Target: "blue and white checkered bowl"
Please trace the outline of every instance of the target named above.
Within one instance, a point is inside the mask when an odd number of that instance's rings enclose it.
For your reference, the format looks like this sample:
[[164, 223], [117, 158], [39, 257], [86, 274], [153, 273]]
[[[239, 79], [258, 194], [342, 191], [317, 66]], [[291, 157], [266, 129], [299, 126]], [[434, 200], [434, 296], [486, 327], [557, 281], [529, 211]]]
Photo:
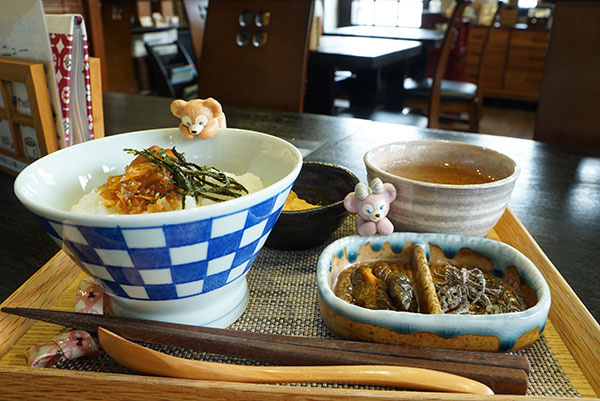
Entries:
[[[36, 217], [52, 238], [62, 245], [65, 252], [109, 294], [112, 312], [116, 315], [226, 328], [242, 314], [248, 304], [248, 290], [245, 276], [269, 235], [302, 165], [302, 153], [287, 141], [266, 134], [236, 129], [221, 129], [215, 137], [207, 140], [187, 140], [174, 128], [142, 131], [108, 137], [65, 148], [42, 158], [25, 168], [16, 179], [14, 189], [18, 198]], [[144, 149], [153, 145], [176, 149], [185, 154], [187, 160], [200, 165], [209, 165], [238, 175], [250, 171], [261, 178], [266, 188], [239, 198], [195, 209], [138, 215], [95, 215], [70, 212], [70, 208], [86, 193], [105, 182], [109, 175], [121, 174], [134, 157], [124, 152], [125, 148]]]

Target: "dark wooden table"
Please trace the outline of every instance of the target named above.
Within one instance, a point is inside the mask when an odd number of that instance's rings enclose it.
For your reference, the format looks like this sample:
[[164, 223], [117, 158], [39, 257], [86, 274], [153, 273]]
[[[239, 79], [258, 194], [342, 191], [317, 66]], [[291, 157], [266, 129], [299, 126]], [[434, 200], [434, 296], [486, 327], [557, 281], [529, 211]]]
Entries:
[[326, 31], [325, 35], [350, 36], [395, 39], [418, 41], [427, 46], [440, 44], [444, 37], [444, 33], [434, 29], [430, 29], [403, 27], [379, 26], [354, 25], [341, 27]]
[[323, 35], [320, 40], [318, 48], [309, 52], [307, 86], [305, 97], [305, 112], [334, 115], [335, 81], [335, 70], [348, 70], [353, 72], [356, 76], [350, 100], [352, 106], [373, 110], [377, 105], [377, 91], [381, 84], [382, 71], [385, 67], [386, 74], [385, 82], [388, 87], [401, 90], [404, 77], [404, 61], [420, 56], [422, 45], [418, 42], [414, 41], [348, 36], [337, 36]]
[[[427, 64], [428, 50], [434, 47], [440, 47], [444, 38], [444, 32], [434, 29], [403, 27], [381, 26], [353, 25], [333, 29], [326, 32], [327, 35], [349, 36], [358, 37], [378, 38], [402, 40], [410, 40], [417, 41], [423, 45], [418, 57], [414, 57], [408, 62], [409, 66], [407, 74], [416, 79], [424, 77]], [[400, 108], [402, 99], [396, 100], [387, 99], [387, 106], [396, 109]]]
[[[507, 154], [518, 162], [522, 170], [510, 202], [511, 208], [580, 298], [596, 320], [600, 320], [600, 269], [598, 265], [600, 250], [598, 239], [600, 235], [600, 151], [578, 150], [565, 150], [535, 141], [514, 138], [426, 129], [354, 119], [327, 116], [224, 106], [230, 127], [257, 130], [288, 139], [307, 152], [306, 159], [336, 163], [351, 169], [363, 181], [367, 180], [362, 158], [366, 150], [378, 145], [396, 141], [418, 139], [442, 139], [462, 141], [489, 147]], [[0, 250], [0, 300], [4, 300], [60, 249], [56, 245], [15, 197], [13, 191], [13, 177], [0, 172], [0, 188], [3, 204], [0, 213], [3, 225], [0, 235], [2, 246]], [[137, 130], [176, 126], [179, 122], [168, 112], [171, 99], [107, 93], [104, 98], [106, 134], [110, 135]]]

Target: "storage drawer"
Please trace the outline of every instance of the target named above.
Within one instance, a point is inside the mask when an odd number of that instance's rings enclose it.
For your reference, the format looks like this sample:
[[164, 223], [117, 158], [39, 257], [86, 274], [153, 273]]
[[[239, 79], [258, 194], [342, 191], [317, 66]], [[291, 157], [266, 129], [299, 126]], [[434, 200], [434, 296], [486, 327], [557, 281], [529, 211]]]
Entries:
[[494, 69], [488, 68], [484, 68], [481, 73], [481, 76], [479, 82], [482, 88], [499, 89], [503, 88], [503, 81], [504, 71], [502, 68]]
[[472, 66], [478, 67], [480, 61], [481, 55], [473, 52], [468, 52], [467, 55], [466, 59], [466, 63], [467, 67]]
[[536, 48], [543, 49], [547, 48], [549, 35], [547, 31], [530, 31], [514, 30], [511, 37], [510, 42], [510, 47], [531, 47]]
[[483, 43], [479, 43], [473, 44], [469, 42], [468, 47], [468, 52], [470, 53], [481, 54], [481, 53], [483, 49]]
[[521, 70], [507, 70], [505, 74], [505, 89], [510, 90], [514, 90], [515, 92], [540, 93], [543, 74], [542, 72], [537, 72]]
[[478, 66], [476, 65], [467, 65], [465, 71], [465, 80], [469, 82], [476, 83], [477, 83], [478, 79]]
[[491, 46], [507, 46], [509, 42], [510, 32], [509, 30], [500, 28], [501, 29], [492, 29], [489, 34], [488, 45]]
[[479, 46], [480, 49], [483, 44], [488, 28], [479, 26], [473, 26], [470, 28], [468, 40], [469, 48]]
[[[496, 96], [519, 99], [525, 98], [534, 100], [539, 96], [549, 35], [548, 31], [501, 27], [496, 27], [490, 30], [487, 26], [478, 25], [470, 27], [468, 48], [465, 69], [465, 79], [479, 84], [486, 96]], [[489, 36], [485, 54], [482, 54], [484, 41], [489, 30]], [[479, 76], [479, 66], [482, 60], [481, 76]]]
[[483, 59], [484, 66], [491, 66], [499, 68], [504, 68], [506, 60], [507, 46], [497, 46], [489, 45], [486, 50]]
[[520, 48], [516, 47], [509, 50], [508, 59], [508, 69], [526, 70], [539, 72], [543, 72], [546, 50], [538, 48]]

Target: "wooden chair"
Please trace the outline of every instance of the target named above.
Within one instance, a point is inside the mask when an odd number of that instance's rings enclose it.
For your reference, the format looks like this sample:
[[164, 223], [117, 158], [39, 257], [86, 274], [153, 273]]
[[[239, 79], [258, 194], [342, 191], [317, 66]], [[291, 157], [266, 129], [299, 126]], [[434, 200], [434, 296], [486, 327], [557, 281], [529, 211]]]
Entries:
[[208, 0], [186, 0], [182, 2], [189, 27], [193, 45], [196, 65], [199, 65], [200, 59], [201, 59], [202, 49], [208, 5]]
[[[448, 26], [443, 40], [439, 59], [432, 78], [424, 78], [418, 81], [410, 78], [405, 80], [403, 97], [404, 101], [404, 106], [414, 110], [427, 110], [429, 128], [439, 128], [440, 113], [456, 114], [466, 113], [468, 117], [469, 131], [478, 132], [481, 113], [481, 92], [479, 86], [473, 83], [444, 79], [450, 51], [456, 36], [457, 27], [460, 23], [465, 7], [470, 4], [472, 0], [457, 0], [456, 5], [448, 22]], [[489, 37], [489, 29], [482, 47], [482, 55], [479, 65], [479, 77], [483, 63], [483, 57]], [[490, 26], [490, 30], [494, 28], [494, 21], [499, 14], [498, 10]], [[502, 3], [499, 1], [499, 9]]]
[[302, 111], [313, 4], [313, 0], [210, 0], [207, 13], [201, 59], [198, 68], [199, 76], [198, 83], [200, 98], [213, 97], [222, 103], [227, 104], [293, 111]]

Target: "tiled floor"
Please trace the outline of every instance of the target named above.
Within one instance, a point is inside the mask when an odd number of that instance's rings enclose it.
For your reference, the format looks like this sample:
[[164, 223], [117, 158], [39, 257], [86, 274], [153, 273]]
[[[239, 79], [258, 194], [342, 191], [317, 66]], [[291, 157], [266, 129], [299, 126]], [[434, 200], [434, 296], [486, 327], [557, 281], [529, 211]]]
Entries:
[[[534, 131], [536, 115], [535, 104], [518, 102], [512, 102], [487, 99], [484, 103], [483, 112], [480, 124], [480, 133], [532, 139]], [[427, 122], [425, 117], [411, 114], [378, 110], [367, 115], [358, 115], [354, 113], [349, 109], [344, 108], [345, 102], [336, 103], [340, 106], [338, 115], [352, 117], [365, 118], [378, 121], [425, 127]], [[468, 130], [468, 125], [457, 122], [446, 125], [442, 128], [458, 130]]]

